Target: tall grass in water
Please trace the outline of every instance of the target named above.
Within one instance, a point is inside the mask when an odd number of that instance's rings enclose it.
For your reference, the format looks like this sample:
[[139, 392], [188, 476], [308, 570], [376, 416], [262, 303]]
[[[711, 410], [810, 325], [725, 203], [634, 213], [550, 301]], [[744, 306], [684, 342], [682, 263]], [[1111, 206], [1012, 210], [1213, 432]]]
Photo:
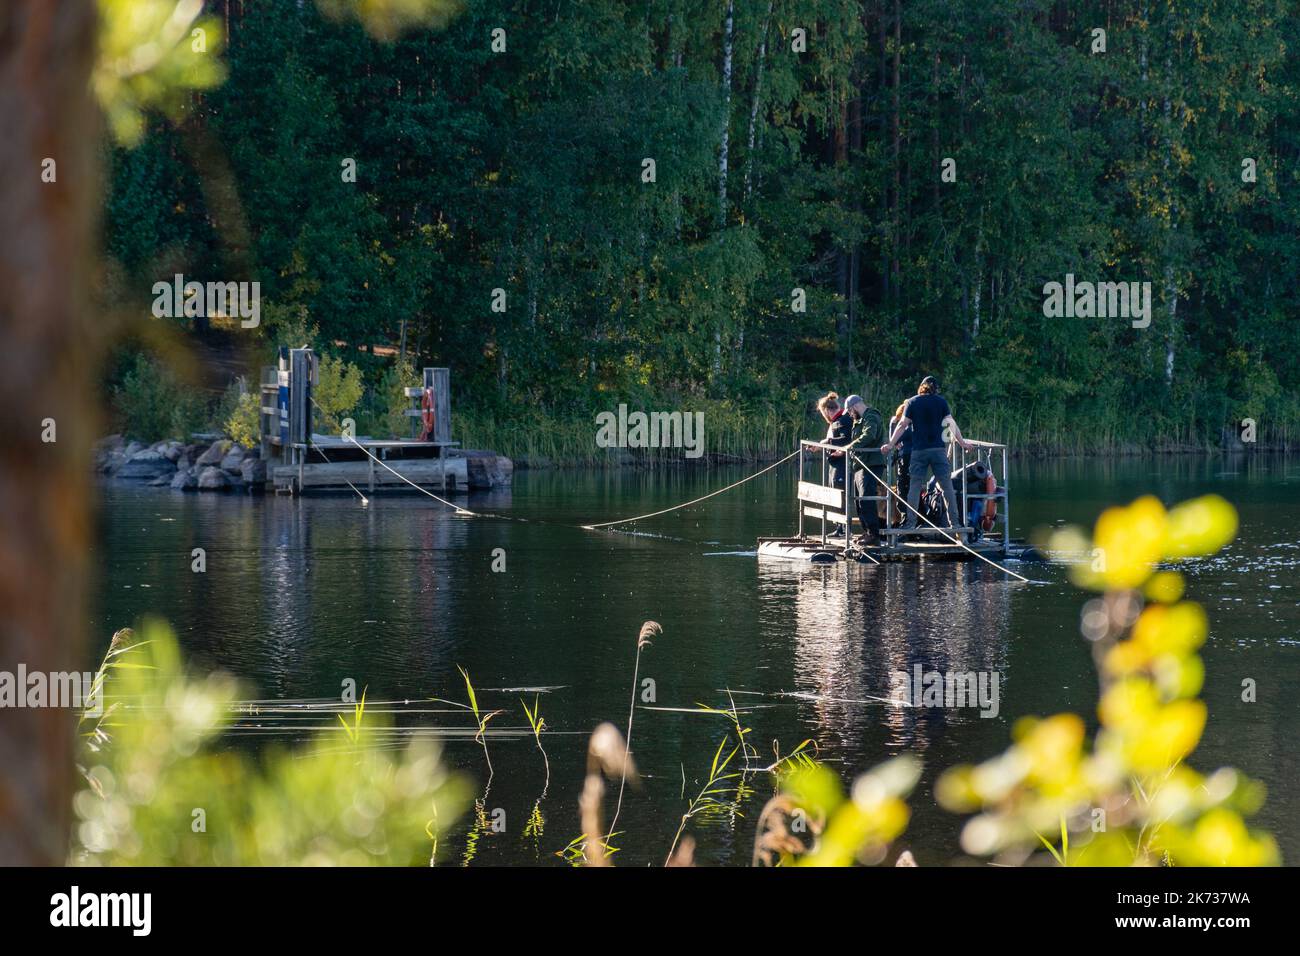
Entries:
[[683, 833], [689, 821], [699, 814], [724, 812], [731, 805], [721, 797], [736, 796], [738, 787], [727, 782], [739, 778], [742, 774], [727, 770], [736, 754], [742, 750], [742, 744], [737, 744], [723, 757], [728, 738], [724, 736], [715, 753], [708, 776], [698, 792], [691, 800], [681, 818], [664, 866], [672, 865]]
[[541, 740], [541, 735], [546, 726], [545, 721], [540, 712], [539, 695], [535, 694], [534, 702], [532, 708], [521, 698], [520, 703], [525, 713], [537, 747], [543, 757], [545, 769], [545, 778], [543, 791], [536, 801], [524, 829], [524, 835], [538, 841], [544, 832], [545, 820], [541, 810], [541, 805], [548, 793], [550, 776], [549, 759]]
[[484, 834], [492, 828], [486, 813], [486, 804], [494, 777], [494, 771], [487, 742], [486, 731], [488, 722], [500, 714], [502, 710], [486, 711], [480, 709], [476, 692], [467, 671], [463, 667], [456, 665], [465, 683], [468, 703], [439, 698], [430, 699], [470, 711], [476, 723], [474, 739], [482, 748], [488, 770], [487, 780], [482, 793], [474, 802], [474, 819], [466, 838], [466, 846], [461, 865], [468, 866], [476, 856], [478, 844]]
[[[1174, 404], [1144, 409], [1136, 408], [1129, 396], [1038, 402], [1007, 399], [989, 400], [956, 392], [945, 395], [967, 437], [1009, 445], [1013, 454], [1035, 457], [1099, 455], [1221, 449], [1223, 431], [1239, 428], [1239, 416], [1224, 404], [1198, 408]], [[596, 446], [596, 413], [533, 411], [522, 428], [516, 419], [502, 420], [486, 411], [470, 409], [453, 413], [453, 432], [465, 448], [490, 448], [528, 465], [622, 467], [630, 463], [650, 466], [685, 462], [683, 449], [604, 449]], [[742, 407], [728, 401], [663, 399], [630, 404], [629, 411], [701, 411], [704, 415], [704, 461], [766, 461], [792, 452], [799, 439], [821, 438], [826, 426], [813, 411], [814, 390], [806, 389], [779, 400]], [[1294, 447], [1300, 428], [1300, 402], [1286, 398], [1266, 417], [1259, 417], [1258, 447]], [[860, 387], [838, 386], [841, 396], [857, 389], [888, 421], [899, 404], [915, 395], [916, 382], [892, 383], [876, 379]]]
[[[453, 432], [464, 448], [488, 448], [512, 458], [535, 465], [621, 467], [631, 461], [648, 465], [686, 462], [683, 448], [609, 449], [598, 447], [595, 414], [562, 416], [541, 412], [532, 414], [523, 428], [516, 419], [504, 422], [480, 410], [453, 413]], [[687, 403], [683, 406], [651, 405], [645, 410], [700, 410], [704, 415], [703, 461], [744, 461], [766, 459], [789, 453], [811, 428], [819, 437], [826, 429], [809, 418], [807, 403], [801, 401], [783, 405], [742, 409], [726, 403]]]
[[[645, 621], [638, 635], [627, 726], [626, 744], [629, 754], [632, 740], [632, 728], [638, 688], [639, 664], [642, 650], [652, 645], [651, 638], [662, 634], [662, 627], [655, 621]], [[606, 837], [606, 843], [611, 836], [616, 826], [621, 807], [626, 781], [626, 770], [630, 761], [624, 761], [618, 796], [614, 813], [610, 825], [610, 832]]]

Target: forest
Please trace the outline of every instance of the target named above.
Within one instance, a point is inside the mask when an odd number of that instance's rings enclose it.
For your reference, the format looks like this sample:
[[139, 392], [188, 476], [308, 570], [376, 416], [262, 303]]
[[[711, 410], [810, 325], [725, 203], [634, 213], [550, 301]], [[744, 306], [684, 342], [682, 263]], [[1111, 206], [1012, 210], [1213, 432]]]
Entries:
[[[459, 431], [517, 455], [548, 433], [557, 459], [592, 447], [595, 415], [619, 408], [701, 410], [710, 416], [710, 452], [774, 453], [812, 425], [811, 400], [824, 390], [858, 391], [887, 413], [934, 373], [968, 433], [1046, 454], [1219, 446], [1254, 421], [1260, 446], [1294, 444], [1299, 421], [1300, 110], [1300, 20], [1285, 0], [982, 0], [647, 0], [487, 0], [439, 4], [433, 21], [401, 33], [330, 15], [332, 5], [276, 0], [215, 0], [205, 13], [216, 76], [159, 113], [113, 123], [102, 226], [107, 261], [100, 294], [147, 316], [151, 286], [180, 272], [199, 281], [259, 281], [263, 314], [256, 330], [203, 318], [159, 319], [208, 361], [178, 392], [210, 394], [269, 361], [276, 345], [313, 343], [364, 381], [363, 420], [373, 429], [392, 419], [383, 397], [423, 364], [451, 367]], [[1045, 308], [1047, 286], [1071, 282], [1138, 284], [1151, 297], [1146, 319]], [[141, 350], [157, 346], [137, 323], [106, 374], [124, 429], [166, 431], [138, 421]]]

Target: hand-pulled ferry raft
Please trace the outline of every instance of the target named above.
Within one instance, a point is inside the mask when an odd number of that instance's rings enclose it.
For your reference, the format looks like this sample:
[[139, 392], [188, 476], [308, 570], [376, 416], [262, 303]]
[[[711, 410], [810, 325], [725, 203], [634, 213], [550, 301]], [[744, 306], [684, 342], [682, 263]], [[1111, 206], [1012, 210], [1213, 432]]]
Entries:
[[[824, 563], [850, 559], [866, 563], [928, 559], [960, 560], [969, 558], [1042, 560], [1036, 550], [1010, 537], [1009, 498], [1009, 462], [1007, 445], [972, 440], [973, 452], [954, 442], [947, 449], [955, 495], [964, 518], [956, 528], [949, 528], [947, 519], [931, 523], [918, 517], [913, 528], [900, 527], [907, 512], [906, 495], [898, 494], [899, 462], [894, 455], [884, 467], [868, 467], [861, 459], [862, 450], [838, 446], [820, 441], [802, 440], [799, 447], [797, 493], [797, 533], [791, 537], [758, 539], [758, 556]], [[867, 544], [864, 536], [853, 533], [860, 501], [877, 510], [881, 520], [879, 544]], [[921, 515], [926, 515], [926, 497], [943, 497], [932, 478], [922, 497]], [[855, 473], [866, 470], [865, 488], [876, 494], [857, 495]], [[833, 457], [844, 455], [843, 484], [836, 484]]]

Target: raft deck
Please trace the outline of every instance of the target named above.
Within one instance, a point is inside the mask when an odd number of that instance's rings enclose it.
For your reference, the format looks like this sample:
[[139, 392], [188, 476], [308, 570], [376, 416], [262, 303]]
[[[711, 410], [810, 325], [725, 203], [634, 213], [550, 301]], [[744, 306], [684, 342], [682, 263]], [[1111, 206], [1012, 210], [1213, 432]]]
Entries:
[[[882, 493], [855, 495], [855, 471], [868, 468], [852, 450], [818, 441], [801, 440], [799, 450], [799, 472], [795, 492], [798, 527], [794, 536], [758, 538], [758, 556], [827, 563], [847, 559], [868, 563], [930, 559], [1015, 558], [1026, 546], [1010, 540], [1007, 445], [971, 440], [975, 456], [972, 463], [963, 447], [950, 443], [948, 453], [961, 513], [971, 515], [971, 502], [983, 501], [992, 512], [992, 526], [976, 541], [971, 541], [973, 527], [942, 530], [924, 525], [906, 530], [896, 526], [903, 516], [890, 489], [898, 479], [893, 462], [884, 467], [884, 489], [871, 477], [865, 487]], [[882, 544], [875, 546], [858, 545], [852, 532], [859, 502], [874, 510], [883, 505]], [[989, 478], [994, 487], [990, 493], [972, 492], [966, 477], [968, 464], [981, 463], [987, 476], [1000, 472], [1001, 483]], [[833, 460], [838, 457], [844, 474], [843, 483], [835, 484]], [[819, 533], [809, 534], [807, 518], [819, 525]], [[965, 544], [953, 542], [952, 537], [961, 537]]]
[[[891, 561], [911, 561], [924, 559], [945, 560], [965, 560], [973, 558], [972, 551], [990, 558], [1003, 558], [1014, 555], [1014, 551], [1009, 551], [1000, 537], [972, 542], [964, 548], [936, 535], [937, 541], [901, 541], [892, 546], [872, 546], [850, 545], [847, 551], [847, 559], [867, 563]], [[819, 563], [830, 563], [846, 559], [846, 549], [842, 539], [827, 539], [824, 543], [819, 536], [806, 536], [802, 538], [758, 538], [758, 556]]]

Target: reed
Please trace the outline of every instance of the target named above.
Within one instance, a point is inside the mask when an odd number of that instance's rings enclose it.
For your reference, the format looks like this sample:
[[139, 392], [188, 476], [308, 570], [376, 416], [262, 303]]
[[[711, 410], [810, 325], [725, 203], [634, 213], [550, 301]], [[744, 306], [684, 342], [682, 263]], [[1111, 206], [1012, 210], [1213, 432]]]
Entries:
[[545, 727], [545, 722], [540, 713], [539, 696], [536, 693], [532, 710], [521, 697], [520, 702], [532, 731], [538, 749], [543, 757], [545, 769], [545, 783], [543, 793], [543, 799], [549, 786], [550, 769], [547, 754], [541, 742], [541, 735]]
[[723, 801], [722, 796], [736, 796], [737, 786], [726, 783], [741, 777], [740, 773], [727, 770], [732, 761], [742, 748], [742, 744], [737, 744], [724, 758], [723, 753], [729, 738], [724, 737], [715, 752], [707, 779], [698, 792], [691, 800], [682, 816], [664, 865], [669, 866], [673, 861], [685, 828], [690, 820], [699, 814], [726, 812], [730, 805], [730, 801]]
[[361, 731], [364, 714], [367, 688], [364, 688], [359, 702], [354, 705], [353, 721], [350, 725], [344, 718], [342, 714], [335, 714], [349, 739], [354, 744], [358, 744], [361, 739]]
[[[1239, 428], [1239, 416], [1223, 403], [1200, 407], [1172, 402], [1137, 408], [1129, 395], [1037, 403], [1005, 397], [990, 399], [957, 391], [946, 396], [967, 436], [1009, 445], [1015, 454], [1030, 457], [1108, 455], [1221, 449], [1224, 430]], [[491, 448], [529, 467], [591, 467], [658, 466], [684, 463], [683, 449], [604, 449], [596, 446], [595, 412], [532, 411], [526, 428], [481, 409], [455, 412], [452, 428], [465, 447]], [[798, 389], [776, 401], [743, 405], [724, 400], [681, 400], [667, 397], [638, 404], [637, 408], [703, 411], [705, 418], [704, 462], [763, 461], [789, 453], [800, 439], [823, 436], [826, 426], [812, 411], [813, 394], [826, 389]], [[1287, 401], [1260, 422], [1257, 448], [1294, 448], [1300, 428], [1300, 402]], [[915, 393], [915, 383], [873, 381], [862, 387], [861, 394], [888, 419], [897, 406]]]
[[[639, 664], [642, 651], [652, 644], [651, 638], [663, 634], [662, 627], [655, 621], [645, 621], [640, 631], [637, 641], [629, 707], [626, 741], [625, 745], [630, 755], [633, 721], [635, 712], [639, 673]], [[619, 791], [615, 809], [610, 825], [610, 833], [606, 835], [606, 842], [611, 837], [619, 816], [626, 783], [626, 769], [631, 761], [622, 761], [623, 773], [620, 779]]]

